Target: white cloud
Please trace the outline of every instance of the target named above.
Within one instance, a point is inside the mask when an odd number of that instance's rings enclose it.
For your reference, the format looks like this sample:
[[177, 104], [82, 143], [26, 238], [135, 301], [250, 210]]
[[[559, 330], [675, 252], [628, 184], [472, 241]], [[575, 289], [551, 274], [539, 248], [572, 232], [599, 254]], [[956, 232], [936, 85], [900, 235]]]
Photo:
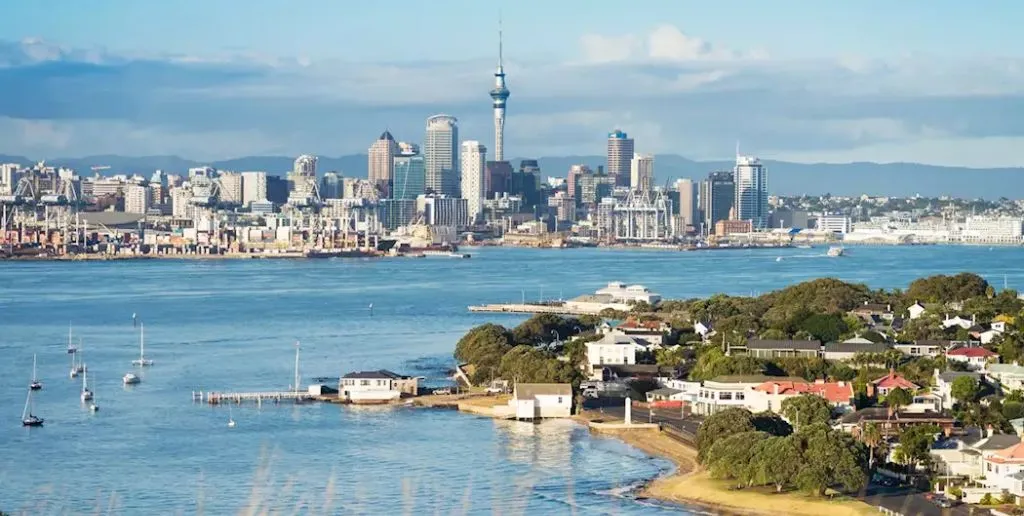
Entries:
[[585, 61], [593, 63], [606, 63], [624, 61], [634, 57], [642, 48], [642, 42], [633, 35], [615, 36], [605, 36], [593, 34], [586, 34], [579, 39]]
[[686, 34], [674, 25], [665, 24], [656, 27], [646, 34], [642, 35], [627, 34], [623, 35], [611, 35], [585, 34], [579, 40], [584, 59], [592, 63], [605, 63], [629, 61], [657, 61], [680, 62], [703, 61], [729, 61], [739, 59], [757, 60], [767, 58], [767, 52], [759, 49], [744, 53], [717, 45], [697, 37]]

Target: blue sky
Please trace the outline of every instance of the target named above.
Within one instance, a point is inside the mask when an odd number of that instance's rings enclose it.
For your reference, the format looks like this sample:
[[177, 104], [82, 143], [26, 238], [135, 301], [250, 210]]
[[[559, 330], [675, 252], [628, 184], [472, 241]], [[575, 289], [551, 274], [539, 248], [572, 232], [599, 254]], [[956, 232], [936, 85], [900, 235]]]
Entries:
[[172, 2], [50, 0], [46, 2], [7, 2], [0, 24], [0, 108], [0, 152], [37, 158], [97, 154], [177, 154], [198, 159], [216, 159], [248, 154], [344, 154], [364, 151], [374, 136], [387, 126], [401, 139], [420, 141], [425, 117], [439, 111], [459, 116], [464, 138], [491, 140], [488, 91], [496, 53], [495, 33], [499, 9], [503, 10], [510, 89], [506, 152], [515, 156], [601, 154], [604, 134], [618, 126], [635, 136], [638, 150], [703, 158], [728, 157], [736, 140], [764, 157], [805, 161], [913, 161], [976, 166], [1021, 165], [1016, 151], [1024, 141], [1024, 40], [1018, 36], [1024, 3], [992, 0], [980, 8], [968, 2], [948, 0], [825, 2], [806, 0], [633, 1], [529, 0], [510, 2], [459, 0], [368, 2], [292, 0], [179, 0]]

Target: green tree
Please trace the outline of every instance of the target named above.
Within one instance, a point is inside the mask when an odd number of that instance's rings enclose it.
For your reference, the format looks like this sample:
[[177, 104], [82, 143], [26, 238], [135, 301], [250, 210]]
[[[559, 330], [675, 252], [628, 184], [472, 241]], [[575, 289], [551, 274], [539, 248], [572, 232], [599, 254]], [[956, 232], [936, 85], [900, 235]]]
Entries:
[[907, 427], [900, 433], [899, 442], [898, 456], [905, 464], [912, 465], [923, 463], [928, 460], [931, 447], [935, 440], [935, 435], [940, 432], [939, 426], [931, 425], [916, 425]]
[[455, 358], [461, 362], [472, 364], [475, 369], [471, 379], [474, 383], [479, 384], [489, 381], [497, 376], [502, 357], [512, 348], [512, 338], [510, 333], [502, 326], [494, 324], [485, 324], [473, 328], [457, 342], [454, 354]]
[[796, 437], [773, 437], [759, 441], [754, 445], [752, 462], [750, 468], [752, 475], [757, 481], [775, 486], [776, 492], [781, 492], [784, 488], [794, 483], [798, 472], [802, 467], [803, 458]]
[[521, 345], [513, 348], [502, 357], [499, 368], [500, 376], [506, 380], [527, 383], [571, 383], [577, 387], [581, 379], [579, 371], [567, 362], [560, 361], [529, 345]]
[[927, 303], [943, 303], [963, 301], [975, 297], [986, 296], [989, 285], [986, 280], [976, 274], [968, 273], [963, 273], [951, 276], [939, 275], [914, 280], [910, 285], [904, 297], [909, 300]]
[[734, 434], [718, 440], [709, 449], [705, 458], [705, 465], [712, 476], [722, 479], [731, 479], [736, 480], [738, 486], [744, 486], [752, 483], [755, 475], [751, 465], [755, 446], [760, 442], [770, 437], [766, 432], [750, 431]]
[[764, 411], [753, 415], [752, 424], [757, 431], [764, 432], [773, 436], [787, 436], [793, 433], [793, 429], [789, 422], [788, 422], [777, 414], [769, 411]]
[[[824, 377], [829, 369], [829, 364], [823, 359], [816, 357], [788, 357], [776, 359], [771, 363], [766, 365], [766, 369], [770, 374], [794, 377], [800, 377], [809, 381]], [[777, 370], [772, 367], [772, 365], [776, 366]]]
[[803, 459], [798, 473], [795, 478], [796, 484], [802, 489], [821, 496], [827, 487], [835, 487], [848, 492], [856, 492], [867, 483], [867, 456], [863, 445], [844, 432], [835, 431], [823, 423], [804, 426], [793, 435], [802, 454]]
[[742, 408], [727, 408], [709, 416], [702, 422], [697, 431], [696, 443], [698, 451], [698, 460], [703, 463], [708, 452], [715, 442], [731, 435], [746, 432], [751, 432], [755, 430], [752, 421], [753, 417], [750, 411]]
[[764, 361], [748, 356], [727, 356], [716, 346], [707, 346], [699, 352], [697, 361], [690, 373], [690, 379], [697, 381], [708, 380], [723, 375], [739, 375], [762, 374], [765, 368]]
[[954, 379], [952, 383], [950, 393], [954, 400], [961, 403], [973, 403], [977, 398], [980, 391], [980, 387], [977, 379], [972, 376], [961, 376]]
[[773, 328], [769, 328], [761, 333], [760, 338], [764, 340], [784, 340], [789, 338], [786, 332], [780, 329]]
[[655, 351], [655, 358], [657, 365], [662, 366], [677, 367], [682, 364], [683, 364], [689, 354], [692, 354], [692, 351], [682, 347], [678, 347], [674, 349], [666, 348], [659, 349]]
[[801, 395], [785, 399], [782, 403], [781, 408], [781, 412], [784, 417], [792, 423], [797, 430], [805, 426], [820, 423], [826, 424], [831, 420], [832, 408], [828, 401], [819, 396], [811, 394], [801, 394]]
[[833, 342], [838, 340], [841, 335], [847, 331], [846, 324], [841, 316], [833, 314], [815, 314], [804, 320], [801, 324], [800, 329], [809, 333], [816, 339], [825, 342]]
[[874, 451], [882, 441], [882, 435], [880, 429], [876, 423], [868, 423], [861, 429], [860, 436], [861, 440], [868, 449], [869, 455], [868, 468], [873, 467], [874, 459]]
[[896, 388], [889, 391], [885, 398], [885, 402], [889, 409], [890, 414], [897, 414], [900, 408], [910, 405], [913, 400], [912, 394], [908, 391], [902, 388]]

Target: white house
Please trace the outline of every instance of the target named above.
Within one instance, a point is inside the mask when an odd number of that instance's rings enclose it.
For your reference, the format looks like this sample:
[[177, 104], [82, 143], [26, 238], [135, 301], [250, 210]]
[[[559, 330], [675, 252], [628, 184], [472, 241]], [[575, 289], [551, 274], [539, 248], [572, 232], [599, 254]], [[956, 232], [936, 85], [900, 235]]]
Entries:
[[919, 340], [912, 343], [897, 343], [893, 345], [894, 349], [898, 350], [904, 354], [913, 357], [919, 357], [924, 356], [933, 357], [937, 357], [943, 354], [945, 349], [950, 345], [950, 341], [926, 340]]
[[661, 295], [652, 292], [647, 288], [641, 285], [627, 285], [621, 282], [611, 282], [606, 287], [596, 291], [597, 296], [605, 295], [610, 296], [613, 301], [622, 303], [631, 304], [641, 302], [645, 302], [652, 305], [658, 304], [661, 300]]
[[646, 348], [631, 337], [615, 333], [608, 333], [603, 336], [601, 340], [586, 343], [587, 357], [587, 372], [592, 377], [606, 365], [627, 365], [636, 364], [636, 355], [638, 351], [644, 351]]
[[802, 380], [769, 380], [753, 388], [746, 396], [746, 408], [754, 413], [766, 411], [780, 412], [783, 402], [787, 399], [806, 394], [819, 396], [827, 400], [834, 408], [836, 412], [845, 413], [854, 410], [854, 389], [851, 383], [842, 381], [836, 382], [827, 382], [820, 380], [809, 382]]
[[971, 336], [975, 337], [983, 344], [989, 344], [1005, 332], [1005, 322], [999, 321], [988, 324], [980, 325], [980, 327], [971, 327]]
[[1024, 366], [1020, 366], [1015, 364], [988, 364], [985, 371], [988, 377], [992, 379], [1000, 385], [1005, 393], [1015, 390], [1024, 390]]
[[694, 332], [701, 336], [705, 340], [711, 337], [714, 333], [711, 321], [696, 321], [693, 326]]
[[947, 360], [965, 363], [969, 369], [978, 370], [985, 368], [985, 366], [996, 358], [998, 354], [980, 346], [957, 346], [947, 350], [945, 354]]
[[1024, 496], [1024, 443], [1019, 443], [1013, 446], [995, 452], [983, 458], [983, 480], [980, 480], [986, 487], [996, 492], [1004, 490], [1018, 497]]
[[969, 376], [975, 378], [980, 383], [985, 382], [982, 373], [953, 371], [941, 372], [937, 369], [934, 372], [934, 388], [932, 392], [940, 396], [944, 407], [952, 407], [957, 400], [952, 396], [951, 390], [953, 382], [958, 378], [962, 376]]
[[726, 408], [735, 407], [747, 408], [748, 404], [747, 397], [752, 393], [754, 388], [768, 381], [789, 381], [806, 382], [801, 378], [772, 377], [761, 375], [729, 375], [717, 377], [704, 382], [699, 392], [694, 408], [694, 414], [710, 415]]
[[940, 474], [951, 476], [962, 476], [974, 480], [984, 477], [985, 460], [1003, 450], [1018, 445], [1021, 441], [1018, 436], [1005, 434], [993, 434], [991, 429], [984, 431], [972, 427], [964, 436], [957, 438], [942, 439], [936, 442], [930, 451], [936, 468]]
[[956, 315], [949, 318], [948, 314], [942, 322], [943, 329], [947, 329], [956, 326], [957, 326], [963, 329], [968, 329], [972, 327], [975, 323], [973, 319], [969, 319]]
[[926, 308], [920, 302], [916, 302], [908, 308], [909, 317], [912, 321], [919, 318], [926, 312]]
[[339, 397], [343, 400], [356, 404], [378, 404], [387, 403], [400, 399], [403, 393], [410, 394], [416, 394], [418, 379], [401, 375], [385, 370], [365, 371], [348, 373], [342, 377], [339, 383]]
[[517, 420], [531, 420], [547, 418], [567, 418], [571, 416], [572, 398], [572, 384], [534, 384], [520, 383], [515, 385], [512, 398], [508, 403], [514, 413]]
[[900, 412], [909, 413], [941, 412], [943, 408], [943, 399], [941, 395], [928, 391], [923, 391], [913, 395], [911, 404], [900, 409]]

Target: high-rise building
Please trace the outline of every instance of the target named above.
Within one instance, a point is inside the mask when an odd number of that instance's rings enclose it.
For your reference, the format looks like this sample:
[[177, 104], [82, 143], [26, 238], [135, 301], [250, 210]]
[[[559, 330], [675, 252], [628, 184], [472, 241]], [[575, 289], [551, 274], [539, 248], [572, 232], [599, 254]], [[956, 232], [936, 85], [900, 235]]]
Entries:
[[458, 123], [456, 118], [449, 115], [439, 114], [428, 118], [424, 146], [426, 189], [434, 193], [458, 197], [459, 189]]
[[419, 153], [419, 149], [416, 145], [403, 142], [399, 146], [399, 155], [394, 158], [393, 177], [391, 195], [393, 199], [415, 199], [425, 192], [425, 160]]
[[443, 195], [430, 194], [432, 195], [420, 195], [417, 199], [416, 211], [423, 214], [425, 225], [463, 227], [468, 224], [467, 204], [465, 199], [448, 197]]
[[631, 160], [630, 175], [630, 188], [635, 191], [647, 192], [652, 190], [654, 173], [654, 157], [650, 155], [635, 154]]
[[634, 156], [634, 140], [628, 137], [626, 133], [617, 129], [608, 134], [607, 151], [607, 166], [606, 173], [614, 178], [614, 186], [629, 186], [631, 167], [631, 160]]
[[767, 171], [756, 157], [738, 155], [734, 171], [736, 220], [750, 220], [754, 229], [766, 229], [769, 219]]
[[699, 223], [697, 219], [697, 201], [698, 195], [696, 185], [691, 179], [685, 178], [676, 180], [674, 188], [678, 197], [677, 201], [672, 204], [677, 207], [680, 223], [679, 232], [685, 231], [686, 226], [692, 226], [697, 227]]
[[512, 178], [513, 172], [511, 164], [506, 161], [487, 161], [485, 166], [486, 170], [486, 189], [488, 198], [493, 198], [501, 194], [508, 194], [512, 188]]
[[234, 172], [222, 172], [219, 177], [220, 186], [219, 201], [225, 204], [239, 206], [243, 204], [243, 179], [240, 173]]
[[155, 170], [149, 181], [150, 193], [150, 206], [161, 208], [166, 202], [165, 198], [167, 194], [168, 179], [166, 174], [161, 170]]
[[594, 173], [593, 172], [588, 165], [582, 164], [577, 164], [571, 166], [566, 179], [567, 192], [570, 197], [573, 197], [578, 205], [580, 202], [581, 194], [579, 190], [581, 176]]
[[384, 197], [388, 197], [393, 178], [394, 157], [399, 154], [399, 145], [387, 129], [369, 148], [368, 155], [368, 179], [384, 193]]
[[462, 143], [461, 154], [461, 197], [467, 201], [467, 215], [470, 224], [474, 224], [477, 220], [481, 213], [484, 200], [486, 196], [485, 182], [484, 178], [486, 157], [486, 147], [478, 141], [469, 140]]
[[247, 171], [241, 173], [242, 179], [242, 202], [243, 206], [248, 206], [254, 201], [268, 199], [268, 181], [266, 172], [258, 171]]
[[528, 208], [540, 205], [543, 201], [540, 194], [540, 176], [541, 170], [536, 160], [528, 159], [520, 161], [520, 166], [518, 172], [513, 173], [511, 177], [510, 192], [512, 195], [519, 196], [523, 199], [523, 205]]
[[574, 199], [565, 192], [559, 191], [548, 198], [548, 206], [554, 209], [556, 221], [563, 222], [561, 221], [576, 222], [576, 203]]
[[392, 198], [394, 199], [383, 199], [379, 202], [382, 224], [386, 229], [393, 230], [401, 226], [405, 226], [410, 224], [416, 219], [416, 199]]
[[716, 223], [721, 220], [728, 220], [735, 201], [735, 185], [732, 171], [717, 171], [709, 174], [708, 178], [700, 183], [699, 198], [699, 205], [704, 225], [703, 234], [710, 234], [714, 232]]
[[7, 163], [5, 164], [0, 164], [0, 194], [11, 195], [16, 189], [16, 179], [17, 173], [20, 167], [17, 163]]
[[320, 194], [322, 199], [338, 199], [342, 198], [342, 177], [336, 172], [331, 171], [324, 174], [321, 180], [320, 187]]
[[138, 185], [127, 185], [125, 189], [124, 209], [126, 213], [144, 214], [148, 211], [150, 198], [150, 192], [149, 187]]
[[290, 186], [288, 198], [288, 202], [300, 205], [312, 204], [319, 201], [319, 196], [318, 187], [316, 179], [316, 172], [318, 160], [317, 156], [307, 155], [301, 155], [294, 161], [293, 169], [290, 173], [288, 178]]
[[497, 70], [494, 75], [495, 79], [495, 87], [491, 90], [490, 95], [493, 101], [495, 138], [494, 151], [495, 161], [504, 161], [503, 144], [503, 138], [505, 119], [505, 112], [506, 102], [510, 94], [505, 82], [505, 75], [503, 67], [503, 50], [502, 31], [499, 23], [499, 57]]

